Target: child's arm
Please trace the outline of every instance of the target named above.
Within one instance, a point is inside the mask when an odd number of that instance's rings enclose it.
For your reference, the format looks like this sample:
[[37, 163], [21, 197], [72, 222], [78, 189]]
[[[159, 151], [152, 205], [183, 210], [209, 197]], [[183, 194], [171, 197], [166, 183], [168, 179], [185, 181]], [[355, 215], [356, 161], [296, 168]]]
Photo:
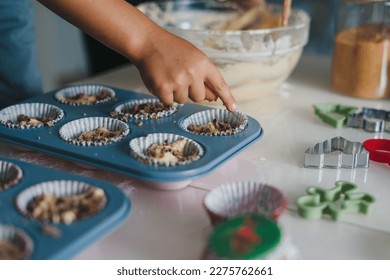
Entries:
[[104, 44], [126, 57], [136, 65], [146, 86], [150, 92], [160, 98], [164, 103], [169, 104], [173, 102], [183, 103], [187, 101], [188, 97], [195, 102], [206, 100], [212, 101], [220, 98], [228, 110], [235, 111], [235, 100], [222, 76], [213, 63], [207, 58], [205, 54], [188, 42], [164, 30], [156, 25], [137, 9], [123, 0], [38, 0], [50, 9]]

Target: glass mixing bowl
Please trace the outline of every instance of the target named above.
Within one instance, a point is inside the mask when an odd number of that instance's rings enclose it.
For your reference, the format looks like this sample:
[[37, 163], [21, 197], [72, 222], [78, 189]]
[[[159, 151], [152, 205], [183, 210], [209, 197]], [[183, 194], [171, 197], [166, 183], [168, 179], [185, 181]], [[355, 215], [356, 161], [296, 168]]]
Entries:
[[[147, 2], [136, 7], [157, 24], [172, 33], [189, 41], [200, 49], [216, 64], [238, 101], [252, 100], [264, 93], [272, 92], [281, 82], [287, 79], [295, 67], [301, 56], [303, 48], [308, 41], [310, 18], [303, 10], [292, 9], [287, 26], [279, 27], [243, 30], [224, 30], [222, 26], [245, 13], [239, 6], [227, 1], [192, 0], [163, 1]], [[282, 14], [283, 7], [279, 5], [267, 5], [267, 15], [276, 18]], [[256, 26], [256, 21], [251, 24]], [[256, 20], [261, 21], [258, 17]]]

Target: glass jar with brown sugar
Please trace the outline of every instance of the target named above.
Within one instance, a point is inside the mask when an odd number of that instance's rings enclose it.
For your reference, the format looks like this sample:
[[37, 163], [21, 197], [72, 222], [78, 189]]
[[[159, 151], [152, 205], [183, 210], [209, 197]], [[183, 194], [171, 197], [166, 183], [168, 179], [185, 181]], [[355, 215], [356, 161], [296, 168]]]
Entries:
[[334, 90], [340, 93], [360, 98], [377, 99], [390, 97], [390, 1], [366, 0], [340, 0], [338, 6], [335, 38], [332, 67], [332, 85]]

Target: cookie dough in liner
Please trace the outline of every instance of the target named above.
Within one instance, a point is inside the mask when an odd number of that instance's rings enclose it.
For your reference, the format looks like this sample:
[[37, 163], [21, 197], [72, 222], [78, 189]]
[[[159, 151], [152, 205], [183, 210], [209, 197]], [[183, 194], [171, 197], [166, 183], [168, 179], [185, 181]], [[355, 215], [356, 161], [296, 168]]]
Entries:
[[[22, 129], [37, 128], [45, 126], [51, 126], [61, 120], [64, 116], [64, 112], [59, 108], [55, 106], [50, 104], [40, 103], [22, 103], [20, 104], [12, 105], [0, 111], [0, 123], [5, 126], [11, 128], [20, 128]], [[20, 115], [25, 115], [31, 119], [38, 118], [45, 118], [49, 120], [43, 122], [39, 121], [31, 121], [30, 123], [22, 124], [18, 123], [18, 116], [22, 116]]]
[[235, 182], [225, 184], [210, 191], [204, 198], [204, 206], [213, 224], [216, 224], [224, 219], [233, 217], [239, 215], [252, 213], [256, 213], [264, 215], [273, 219], [277, 219], [284, 211], [287, 205], [287, 199], [283, 192], [274, 187], [259, 182], [247, 181]]
[[[59, 133], [61, 138], [65, 141], [76, 145], [83, 146], [100, 146], [105, 145], [119, 141], [125, 137], [129, 134], [130, 130], [127, 124], [119, 120], [107, 117], [89, 117], [75, 120], [65, 124], [60, 128]], [[89, 131], [93, 131], [99, 128], [103, 128], [108, 130], [112, 132], [118, 132], [116, 136], [104, 138], [97, 141], [87, 140], [81, 140], [77, 139], [81, 134]]]
[[47, 222], [57, 224], [62, 223], [69, 224], [94, 215], [104, 208], [107, 200], [106, 195], [103, 189], [82, 181], [66, 180], [56, 180], [43, 182], [29, 187], [23, 191], [17, 196], [16, 205], [19, 211], [29, 218], [43, 222]]
[[[224, 136], [233, 135], [238, 133], [244, 130], [248, 122], [248, 119], [246, 115], [239, 112], [231, 112], [226, 110], [220, 109], [213, 109], [199, 112], [191, 115], [181, 121], [179, 125], [183, 130], [196, 134], [214, 136]], [[229, 124], [231, 128], [224, 131], [219, 130], [202, 132], [197, 132], [189, 130], [189, 126], [199, 126], [211, 125], [212, 121], [216, 121]]]
[[33, 247], [34, 247], [32, 239], [22, 230], [11, 225], [0, 224], [0, 260], [19, 260], [28, 259], [31, 255], [33, 251]]
[[175, 103], [171, 106], [165, 106], [162, 102], [155, 98], [151, 98], [147, 99], [143, 99], [127, 102], [119, 105], [114, 108], [114, 114], [116, 113], [120, 116], [124, 116], [128, 118], [135, 119], [144, 120], [153, 119], [151, 120], [157, 119], [164, 118], [169, 116], [177, 111], [177, 104]]
[[[188, 164], [201, 158], [204, 153], [204, 151], [200, 144], [190, 139], [180, 135], [164, 133], [157, 133], [153, 134], [150, 134], [144, 137], [139, 137], [131, 140], [129, 144], [130, 148], [131, 154], [140, 161], [146, 164], [156, 165], [171, 166]], [[185, 141], [185, 145], [183, 145], [182, 154], [182, 160], [172, 160], [165, 158], [159, 158], [153, 157], [148, 153], [148, 149], [154, 144], [163, 145], [164, 143], [171, 144], [183, 140]]]
[[4, 161], [0, 161], [0, 192], [14, 186], [19, 183], [23, 176], [21, 168], [15, 164], [10, 162]]
[[[62, 103], [75, 106], [86, 105], [93, 105], [107, 102], [111, 100], [115, 97], [115, 91], [108, 87], [100, 85], [96, 85], [90, 84], [92, 85], [77, 85], [64, 88], [56, 92], [54, 96], [55, 96], [56, 100]], [[81, 95], [84, 96], [81, 98], [77, 98]]]

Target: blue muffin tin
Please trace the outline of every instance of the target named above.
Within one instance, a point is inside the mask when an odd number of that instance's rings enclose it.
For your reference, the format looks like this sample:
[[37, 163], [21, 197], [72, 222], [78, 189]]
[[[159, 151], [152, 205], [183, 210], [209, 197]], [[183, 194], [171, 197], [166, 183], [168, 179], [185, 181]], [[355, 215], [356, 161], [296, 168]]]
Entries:
[[[22, 230], [32, 239], [34, 248], [28, 259], [66, 259], [71, 257], [93, 242], [107, 234], [122, 222], [130, 212], [131, 204], [129, 200], [120, 189], [103, 181], [97, 180], [60, 171], [9, 158], [0, 158], [0, 160], [13, 163], [22, 169], [23, 177], [19, 183], [7, 189], [0, 192], [0, 224], [11, 226]], [[15, 203], [18, 195], [24, 190], [35, 184], [54, 180], [70, 180], [84, 182], [103, 189], [106, 195], [107, 201], [105, 207], [94, 215], [75, 222], [69, 225], [59, 224], [44, 223], [27, 217], [16, 208]], [[43, 233], [42, 228], [43, 223], [55, 227], [61, 231], [61, 237], [53, 237]]]
[[[24, 103], [45, 103], [54, 105], [62, 109], [65, 113], [64, 118], [52, 127], [46, 127], [27, 129], [8, 128], [0, 125], [0, 139], [15, 144], [89, 165], [119, 173], [142, 180], [157, 182], [179, 182], [200, 177], [210, 172], [261, 137], [263, 133], [262, 126], [254, 119], [248, 116], [248, 123], [245, 129], [239, 133], [229, 136], [213, 136], [197, 135], [183, 130], [178, 124], [186, 117], [197, 112], [212, 109], [198, 104], [187, 104], [178, 107], [177, 111], [168, 117], [152, 120], [142, 120], [143, 126], [136, 125], [139, 120], [129, 119], [128, 123], [131, 132], [120, 141], [102, 146], [79, 146], [68, 143], [61, 139], [58, 132], [62, 125], [74, 120], [87, 117], [109, 117], [114, 108], [120, 104], [140, 99], [151, 98], [150, 95], [109, 87], [115, 91], [115, 98], [107, 102], [93, 105], [86, 105], [74, 106], [61, 103], [54, 97], [56, 90], [41, 96], [29, 99]], [[130, 140], [136, 137], [145, 136], [152, 133], [169, 133], [181, 135], [197, 142], [202, 146], [205, 152], [200, 159], [188, 164], [170, 167], [149, 165], [140, 162], [130, 154], [129, 144]]]

